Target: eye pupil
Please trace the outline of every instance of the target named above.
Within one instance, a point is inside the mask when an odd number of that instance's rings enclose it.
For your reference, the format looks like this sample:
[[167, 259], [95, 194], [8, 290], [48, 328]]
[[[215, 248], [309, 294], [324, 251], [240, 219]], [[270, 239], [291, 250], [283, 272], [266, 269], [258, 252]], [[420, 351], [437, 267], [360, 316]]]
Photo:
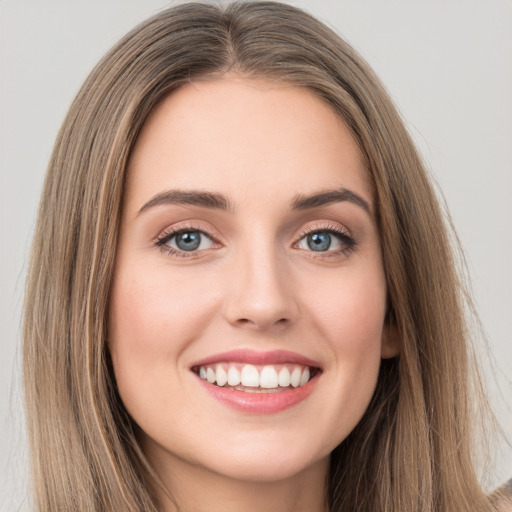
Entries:
[[323, 232], [319, 232], [308, 235], [307, 240], [308, 247], [313, 251], [324, 251], [328, 250], [331, 244], [331, 236], [327, 233]]
[[191, 251], [195, 250], [200, 246], [201, 240], [201, 236], [199, 232], [189, 231], [191, 232], [187, 232], [179, 233], [176, 237], [176, 245], [180, 250], [187, 251]]

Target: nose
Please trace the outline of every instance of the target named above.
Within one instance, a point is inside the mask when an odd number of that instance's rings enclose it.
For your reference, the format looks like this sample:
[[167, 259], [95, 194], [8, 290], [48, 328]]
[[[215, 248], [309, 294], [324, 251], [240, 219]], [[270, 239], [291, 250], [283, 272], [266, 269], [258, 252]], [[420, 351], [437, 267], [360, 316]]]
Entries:
[[293, 289], [293, 281], [287, 268], [286, 257], [279, 257], [275, 248], [260, 248], [255, 251], [249, 251], [240, 255], [232, 269], [229, 279], [228, 294], [225, 304], [225, 316], [228, 322], [237, 327], [259, 331], [280, 330], [296, 322], [299, 312]]

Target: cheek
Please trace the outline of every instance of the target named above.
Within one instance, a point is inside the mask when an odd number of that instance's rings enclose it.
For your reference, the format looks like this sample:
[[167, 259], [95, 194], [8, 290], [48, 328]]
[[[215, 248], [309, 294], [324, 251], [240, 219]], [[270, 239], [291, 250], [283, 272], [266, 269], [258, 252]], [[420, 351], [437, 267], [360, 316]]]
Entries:
[[119, 276], [115, 279], [111, 297], [110, 324], [111, 338], [118, 341], [122, 346], [146, 353], [156, 351], [160, 353], [171, 352], [174, 356], [181, 346], [201, 332], [201, 326], [213, 305], [212, 297], [207, 294], [200, 280], [188, 280], [179, 273], [171, 273], [156, 269], [132, 273], [121, 268]]
[[[164, 412], [175, 408], [184, 409], [189, 399], [186, 372], [182, 371], [182, 355], [190, 345], [200, 337], [205, 325], [214, 313], [216, 301], [214, 294], [205, 292], [204, 280], [187, 278], [184, 272], [171, 272], [163, 265], [145, 265], [125, 259], [118, 262], [110, 299], [109, 326], [109, 345], [117, 387], [126, 409], [143, 430], [147, 432], [154, 430], [160, 421], [165, 421], [171, 430], [177, 418]], [[155, 417], [155, 410], [160, 413]], [[217, 288], [210, 286], [212, 291]]]
[[145, 272], [131, 271], [136, 266], [121, 262], [118, 266], [111, 293], [109, 320], [109, 347], [111, 352], [115, 375], [119, 390], [126, 406], [131, 409], [137, 401], [144, 402], [145, 398], [153, 395], [154, 389], [167, 389], [169, 375], [173, 374], [176, 379], [174, 383], [177, 388], [182, 386], [182, 375], [179, 371], [181, 355], [192, 342], [200, 337], [205, 324], [214, 313], [216, 298], [211, 294], [205, 293], [204, 283], [200, 280], [187, 280], [182, 273], [172, 273], [160, 266], [145, 267]]
[[321, 331], [335, 352], [340, 354], [347, 353], [366, 355], [375, 351], [380, 354], [380, 350], [386, 306], [386, 287], [383, 275], [379, 268], [374, 271], [347, 274], [337, 279], [326, 280], [323, 287], [319, 286], [315, 287], [314, 295], [310, 292], [309, 300], [311, 316], [316, 324], [316, 328]]
[[381, 349], [386, 303], [386, 290], [384, 278], [380, 272], [345, 275], [334, 281], [338, 284], [333, 285], [331, 281], [325, 281], [323, 293], [319, 293], [318, 287], [311, 297], [310, 307], [311, 319], [317, 332], [321, 332], [329, 351], [329, 363], [326, 367], [332, 395], [324, 400], [322, 407], [329, 411], [330, 421], [325, 424], [336, 425], [332, 438], [341, 442], [357, 424], [364, 413], [372, 397], [378, 377], [381, 359]]

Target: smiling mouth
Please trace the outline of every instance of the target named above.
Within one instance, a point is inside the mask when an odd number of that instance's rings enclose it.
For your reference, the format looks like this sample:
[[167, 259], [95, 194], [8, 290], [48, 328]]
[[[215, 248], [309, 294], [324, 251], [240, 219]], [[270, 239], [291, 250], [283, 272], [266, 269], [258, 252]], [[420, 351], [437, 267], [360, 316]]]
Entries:
[[273, 393], [303, 387], [320, 372], [319, 368], [305, 365], [293, 364], [256, 365], [230, 362], [220, 362], [213, 364], [207, 364], [193, 367], [192, 371], [202, 379], [215, 386], [250, 393]]

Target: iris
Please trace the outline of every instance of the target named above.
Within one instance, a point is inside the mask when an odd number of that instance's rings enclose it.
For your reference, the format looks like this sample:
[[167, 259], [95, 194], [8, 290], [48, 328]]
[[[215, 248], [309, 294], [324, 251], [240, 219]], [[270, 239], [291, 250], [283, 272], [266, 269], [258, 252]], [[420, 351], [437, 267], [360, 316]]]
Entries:
[[319, 232], [308, 235], [307, 240], [307, 244], [309, 248], [313, 251], [317, 251], [317, 252], [329, 250], [331, 243], [331, 237], [328, 233], [324, 232]]
[[201, 240], [201, 234], [196, 231], [187, 231], [189, 232], [184, 232], [177, 234], [175, 242], [177, 247], [181, 250], [186, 251], [192, 251], [196, 250], [200, 246]]

